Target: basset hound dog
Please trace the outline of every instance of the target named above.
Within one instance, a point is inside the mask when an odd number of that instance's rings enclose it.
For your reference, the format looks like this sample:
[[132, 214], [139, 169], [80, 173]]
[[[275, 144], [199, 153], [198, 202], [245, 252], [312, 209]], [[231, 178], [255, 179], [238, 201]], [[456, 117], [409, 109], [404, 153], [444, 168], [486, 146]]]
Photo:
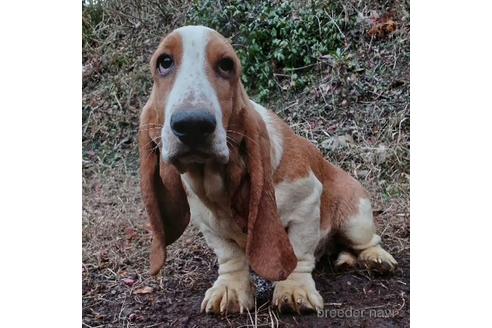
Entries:
[[358, 181], [326, 160], [313, 144], [293, 132], [277, 115], [249, 99], [241, 82], [241, 63], [229, 41], [214, 30], [201, 26], [186, 26], [174, 30], [162, 40], [150, 61], [153, 84], [151, 96], [141, 112], [139, 132], [141, 187], [153, 234], [150, 256], [151, 274], [157, 274], [166, 262], [166, 247], [180, 237], [190, 221], [199, 228], [208, 244], [217, 254], [219, 267], [217, 280], [206, 292], [200, 308], [208, 313], [241, 312], [254, 308], [255, 290], [250, 277], [250, 269], [262, 277], [274, 282], [273, 303], [279, 310], [300, 312], [323, 309], [323, 300], [315, 285], [312, 274], [316, 262], [324, 252], [327, 241], [337, 238], [347, 248], [339, 254], [336, 265], [354, 265], [362, 263], [374, 269], [393, 270], [398, 262], [381, 247], [381, 238], [376, 234], [369, 195]]

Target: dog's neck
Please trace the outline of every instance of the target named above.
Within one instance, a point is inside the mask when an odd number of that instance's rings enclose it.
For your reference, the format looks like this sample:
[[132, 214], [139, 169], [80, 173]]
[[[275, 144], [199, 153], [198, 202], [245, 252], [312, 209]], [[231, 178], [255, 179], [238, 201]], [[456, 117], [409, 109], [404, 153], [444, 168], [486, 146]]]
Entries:
[[225, 165], [212, 162], [210, 162], [203, 164], [197, 164], [189, 165], [186, 171], [181, 175], [190, 191], [194, 193], [202, 202], [208, 208], [213, 212], [220, 214], [225, 214], [230, 212], [230, 197], [227, 189], [225, 175]]

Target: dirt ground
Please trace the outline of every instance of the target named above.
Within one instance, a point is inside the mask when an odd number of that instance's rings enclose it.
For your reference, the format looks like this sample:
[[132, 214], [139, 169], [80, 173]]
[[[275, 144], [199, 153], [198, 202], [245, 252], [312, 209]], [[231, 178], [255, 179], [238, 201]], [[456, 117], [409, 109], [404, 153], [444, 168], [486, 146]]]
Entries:
[[[84, 244], [83, 283], [83, 318], [85, 326], [98, 327], [121, 327], [125, 326], [152, 327], [227, 327], [270, 326], [272, 322], [287, 327], [329, 327], [333, 326], [404, 327], [409, 325], [409, 257], [408, 240], [409, 236], [408, 215], [405, 202], [393, 199], [375, 204], [377, 224], [388, 249], [395, 257], [400, 265], [394, 274], [387, 276], [374, 275], [363, 270], [335, 272], [330, 257], [322, 258], [314, 273], [314, 278], [326, 305], [324, 316], [320, 318], [317, 314], [306, 316], [280, 315], [271, 309], [272, 286], [257, 277], [257, 314], [219, 317], [200, 313], [200, 304], [205, 291], [217, 277], [217, 263], [214, 255], [206, 245], [202, 236], [194, 227], [189, 228], [179, 241], [169, 247], [169, 257], [165, 272], [156, 278], [149, 276], [148, 250], [150, 245], [150, 236], [145, 227], [145, 214], [141, 204], [137, 177], [121, 175], [105, 181], [91, 180], [86, 186], [90, 199], [84, 199], [84, 216], [91, 219], [84, 220], [84, 240], [92, 240]], [[146, 287], [153, 288], [149, 294], [137, 294]]]
[[[168, 248], [168, 259], [165, 271], [155, 278], [148, 275], [150, 237], [139, 187], [138, 160], [136, 137], [139, 110], [151, 90], [147, 62], [161, 36], [182, 22], [178, 19], [151, 38], [126, 29], [136, 29], [126, 24], [129, 15], [118, 16], [120, 20], [113, 20], [99, 46], [84, 49], [83, 104], [83, 206], [82, 320], [84, 327], [332, 327], [409, 327], [410, 305], [409, 129], [409, 30], [409, 3], [405, 1], [345, 1], [343, 13], [351, 23], [351, 28], [343, 31], [346, 38], [343, 54], [316, 69], [317, 82], [301, 92], [282, 91], [266, 105], [285, 119], [294, 130], [318, 146], [328, 159], [356, 177], [371, 193], [376, 224], [386, 249], [392, 253], [400, 265], [392, 275], [376, 275], [361, 268], [353, 271], [334, 271], [332, 256], [323, 257], [314, 272], [314, 280], [326, 304], [324, 313], [300, 316], [277, 313], [271, 306], [272, 285], [255, 277], [257, 288], [256, 311], [241, 315], [214, 316], [199, 313], [203, 295], [217, 277], [217, 260], [195, 227], [190, 227], [180, 239]], [[396, 30], [382, 36], [368, 34], [377, 20], [389, 14], [396, 23]], [[113, 58], [115, 51], [126, 58], [121, 64], [123, 68], [115, 69]], [[122, 42], [116, 46], [113, 37]]]

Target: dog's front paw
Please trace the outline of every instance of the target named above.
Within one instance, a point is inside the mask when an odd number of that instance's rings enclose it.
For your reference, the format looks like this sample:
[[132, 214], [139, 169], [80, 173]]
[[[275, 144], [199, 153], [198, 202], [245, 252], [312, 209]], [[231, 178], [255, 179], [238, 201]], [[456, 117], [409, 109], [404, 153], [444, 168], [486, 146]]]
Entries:
[[254, 298], [255, 290], [249, 279], [249, 274], [242, 273], [232, 273], [220, 275], [212, 287], [207, 290], [201, 305], [201, 310], [202, 312], [218, 314], [229, 313], [242, 313], [246, 310], [252, 309], [254, 305]]
[[323, 299], [317, 290], [316, 290], [314, 281], [310, 273], [292, 273], [287, 280], [276, 282], [275, 285], [273, 297], [273, 305], [281, 312], [293, 312], [302, 313], [323, 310]]

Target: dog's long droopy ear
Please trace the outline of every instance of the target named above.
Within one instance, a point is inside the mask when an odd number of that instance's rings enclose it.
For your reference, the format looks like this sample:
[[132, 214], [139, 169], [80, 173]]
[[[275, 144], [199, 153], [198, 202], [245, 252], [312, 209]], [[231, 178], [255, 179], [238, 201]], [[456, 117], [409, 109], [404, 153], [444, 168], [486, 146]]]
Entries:
[[[273, 176], [270, 155], [270, 143], [265, 124], [259, 115], [251, 106], [248, 99], [244, 99], [245, 104], [250, 108], [245, 108], [241, 111], [243, 132], [245, 136], [243, 140], [246, 146], [246, 158], [247, 174], [249, 178], [249, 189], [248, 220], [247, 227], [248, 233], [246, 251], [250, 265], [255, 272], [266, 279], [273, 281], [285, 280], [290, 273], [296, 268], [297, 260], [285, 230], [278, 214], [273, 183]], [[239, 192], [244, 194], [244, 185]]]
[[139, 142], [141, 187], [143, 198], [153, 233], [150, 257], [150, 273], [155, 276], [165, 264], [166, 256], [166, 247], [180, 237], [189, 223], [190, 217], [190, 211], [185, 192], [178, 172], [173, 166], [162, 161], [158, 145], [155, 141], [156, 136], [152, 136], [153, 132], [159, 134], [161, 123], [156, 119], [157, 114], [148, 102], [142, 111], [139, 132]]

